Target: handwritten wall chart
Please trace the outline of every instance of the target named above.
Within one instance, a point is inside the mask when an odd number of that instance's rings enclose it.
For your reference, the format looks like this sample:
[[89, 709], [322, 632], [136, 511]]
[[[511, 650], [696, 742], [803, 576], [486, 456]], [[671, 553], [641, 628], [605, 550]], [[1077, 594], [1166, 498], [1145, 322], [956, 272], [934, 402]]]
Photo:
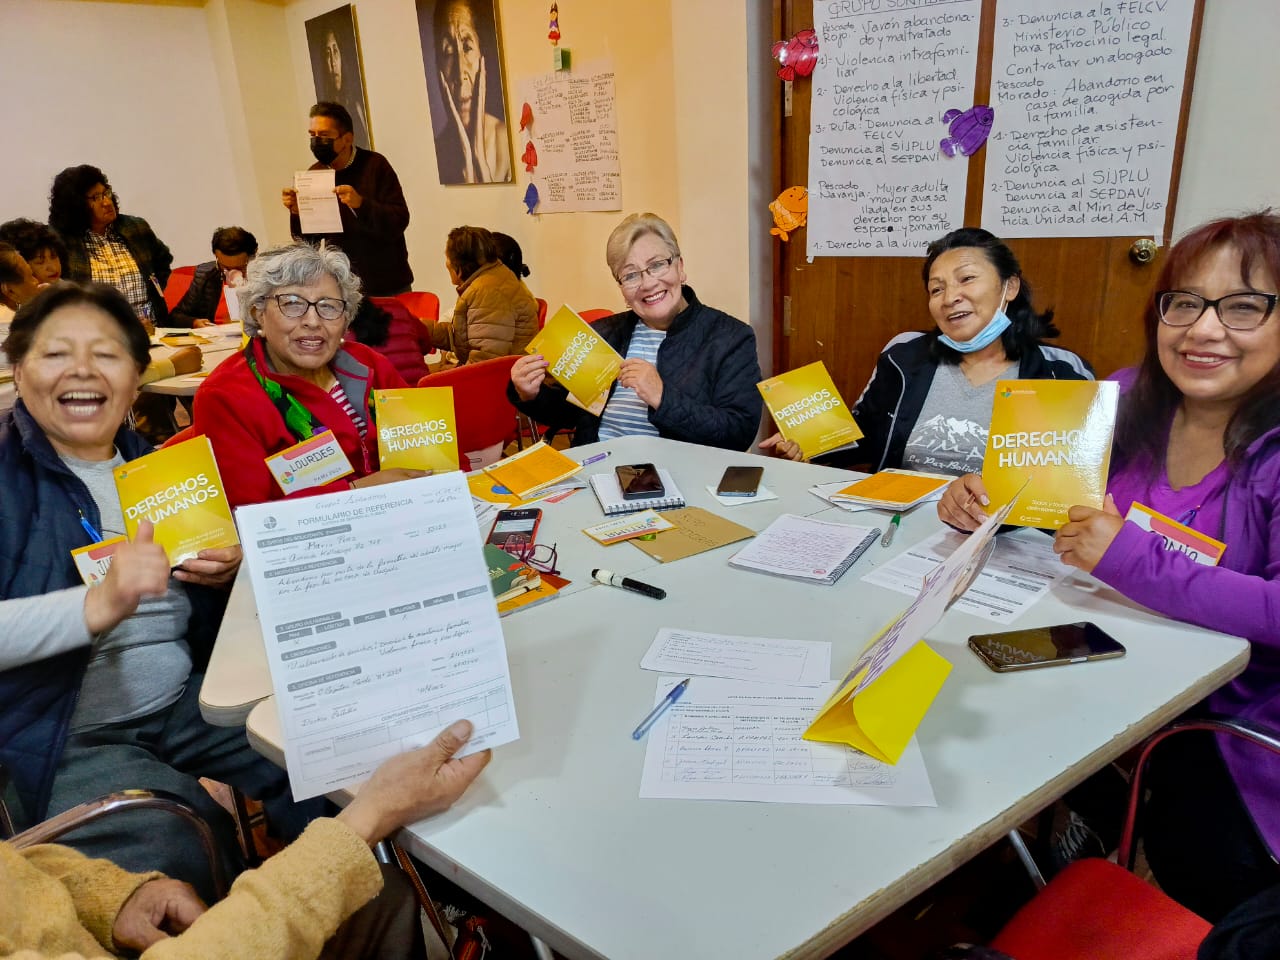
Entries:
[[572, 75], [561, 72], [525, 79], [520, 85], [520, 97], [531, 105], [533, 114], [532, 137], [539, 163], [528, 179], [538, 188], [540, 202], [535, 211], [539, 214], [584, 211], [612, 211], [621, 209], [620, 172], [615, 95], [615, 76], [611, 65], [601, 63]]
[[1088, 237], [1163, 234], [1194, 0], [999, 0], [992, 67], [992, 104], [996, 113], [994, 131], [988, 140], [982, 226], [1003, 237]]
[[972, 106], [981, 0], [933, 0], [912, 5], [911, 10], [889, 10], [878, 0], [852, 0], [840, 3], [814, 2], [814, 18], [821, 53], [812, 80], [809, 174], [808, 256], [872, 256], [921, 254], [929, 241], [963, 224], [967, 160], [943, 157], [938, 144], [949, 132], [940, 117], [950, 109], [965, 110]]

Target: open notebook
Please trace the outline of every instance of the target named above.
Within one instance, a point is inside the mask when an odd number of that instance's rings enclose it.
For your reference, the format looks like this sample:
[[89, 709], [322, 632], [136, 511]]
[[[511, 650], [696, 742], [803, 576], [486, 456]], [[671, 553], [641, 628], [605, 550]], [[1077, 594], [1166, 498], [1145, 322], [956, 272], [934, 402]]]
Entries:
[[591, 475], [589, 479], [590, 485], [606, 515], [613, 515], [651, 509], [660, 509], [682, 507], [686, 505], [685, 499], [675, 484], [670, 474], [666, 469], [659, 467], [657, 470], [665, 491], [663, 497], [643, 498], [628, 500], [624, 498], [616, 474], [611, 472]]
[[875, 541], [881, 534], [881, 529], [819, 520], [784, 513], [729, 560], [731, 566], [812, 583], [834, 584]]

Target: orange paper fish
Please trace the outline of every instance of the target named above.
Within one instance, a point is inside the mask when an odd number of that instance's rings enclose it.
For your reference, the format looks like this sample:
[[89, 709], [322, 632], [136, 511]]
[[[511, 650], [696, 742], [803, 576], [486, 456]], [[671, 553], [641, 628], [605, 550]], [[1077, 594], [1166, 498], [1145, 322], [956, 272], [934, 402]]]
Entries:
[[523, 104], [520, 121], [520, 130], [524, 130], [533, 124], [533, 113], [529, 102]]
[[783, 242], [789, 240], [789, 234], [804, 226], [807, 221], [808, 190], [800, 186], [794, 186], [782, 192], [769, 206], [776, 226], [770, 230], [770, 235], [779, 236]]

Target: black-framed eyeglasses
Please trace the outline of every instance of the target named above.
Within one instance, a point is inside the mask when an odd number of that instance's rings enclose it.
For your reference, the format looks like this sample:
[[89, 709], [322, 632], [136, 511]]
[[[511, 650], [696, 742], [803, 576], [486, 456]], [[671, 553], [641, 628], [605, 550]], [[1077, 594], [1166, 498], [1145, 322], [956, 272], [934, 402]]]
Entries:
[[542, 572], [557, 576], [560, 572], [556, 567], [558, 557], [557, 550], [557, 543], [549, 545], [542, 544], [522, 544], [517, 547], [513, 545], [504, 548], [523, 562]]
[[652, 261], [641, 270], [631, 271], [618, 277], [617, 281], [622, 288], [626, 289], [638, 287], [645, 275], [655, 279], [665, 274], [677, 258], [673, 256]]
[[276, 303], [281, 314], [286, 318], [295, 319], [303, 318], [310, 307], [314, 307], [316, 315], [323, 321], [333, 322], [346, 317], [347, 301], [336, 298], [321, 298], [315, 301], [311, 301], [297, 294], [278, 294], [271, 297]]
[[1196, 323], [1208, 308], [1213, 308], [1221, 324], [1229, 329], [1242, 331], [1256, 329], [1267, 320], [1276, 307], [1278, 295], [1273, 293], [1237, 293], [1211, 300], [1187, 291], [1170, 290], [1158, 292], [1156, 298], [1159, 318], [1165, 325], [1173, 327], [1187, 327]]

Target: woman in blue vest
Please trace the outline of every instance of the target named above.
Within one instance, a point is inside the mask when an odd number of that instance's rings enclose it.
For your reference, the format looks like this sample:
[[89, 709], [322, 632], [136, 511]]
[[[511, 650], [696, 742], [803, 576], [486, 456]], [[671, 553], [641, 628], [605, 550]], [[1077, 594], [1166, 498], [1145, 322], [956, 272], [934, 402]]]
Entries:
[[[203, 666], [241, 555], [238, 547], [204, 551], [172, 571], [163, 548], [152, 541], [149, 522], [116, 551], [106, 577], [94, 587], [83, 584], [71, 551], [125, 534], [121, 505], [114, 486], [114, 468], [151, 451], [145, 440], [123, 424], [149, 359], [149, 341], [125, 297], [105, 284], [61, 283], [48, 288], [17, 311], [4, 347], [13, 366], [18, 398], [12, 410], [0, 417], [0, 657], [0, 756], [20, 802], [19, 821], [34, 822], [104, 793], [131, 788], [164, 789], [186, 798], [223, 834], [228, 852], [236, 847], [229, 818], [197, 782], [201, 775], [231, 783], [269, 805], [272, 821], [281, 832], [294, 836], [306, 822], [292, 802], [284, 772], [252, 752], [242, 729], [212, 728], [199, 716], [198, 699]], [[72, 846], [130, 869], [158, 869], [212, 892], [196, 839], [183, 824], [146, 812], [89, 826], [70, 836]]]

